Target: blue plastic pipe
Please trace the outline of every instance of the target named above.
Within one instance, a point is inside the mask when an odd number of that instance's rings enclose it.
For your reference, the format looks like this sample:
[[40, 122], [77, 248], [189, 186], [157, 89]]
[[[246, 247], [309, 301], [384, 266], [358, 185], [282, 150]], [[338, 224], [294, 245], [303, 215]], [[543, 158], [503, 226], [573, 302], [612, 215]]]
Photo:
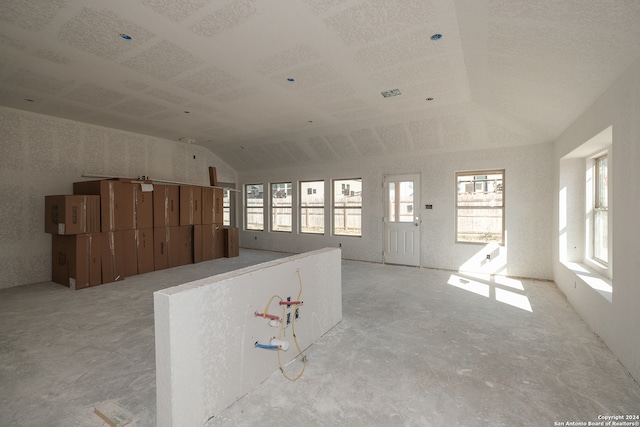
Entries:
[[279, 346], [277, 345], [271, 345], [261, 344], [258, 342], [256, 342], [255, 345], [256, 348], [266, 349], [275, 350], [279, 349]]

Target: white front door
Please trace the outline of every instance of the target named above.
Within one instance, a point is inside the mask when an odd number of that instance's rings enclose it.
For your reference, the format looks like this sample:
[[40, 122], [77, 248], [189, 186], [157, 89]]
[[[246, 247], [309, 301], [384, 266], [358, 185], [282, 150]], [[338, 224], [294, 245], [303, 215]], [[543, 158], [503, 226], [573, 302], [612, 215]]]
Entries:
[[384, 179], [385, 206], [384, 223], [384, 262], [388, 263], [415, 266], [420, 266], [420, 212], [419, 208], [420, 180], [420, 174], [407, 174], [405, 175], [387, 175]]

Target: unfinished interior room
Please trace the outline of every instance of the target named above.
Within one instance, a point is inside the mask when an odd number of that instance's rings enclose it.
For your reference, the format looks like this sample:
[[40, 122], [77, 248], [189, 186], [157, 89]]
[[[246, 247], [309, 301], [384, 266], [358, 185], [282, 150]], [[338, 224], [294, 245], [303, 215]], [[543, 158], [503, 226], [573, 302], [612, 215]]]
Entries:
[[0, 425], [7, 426], [392, 426], [640, 426], [640, 0], [0, 0]]

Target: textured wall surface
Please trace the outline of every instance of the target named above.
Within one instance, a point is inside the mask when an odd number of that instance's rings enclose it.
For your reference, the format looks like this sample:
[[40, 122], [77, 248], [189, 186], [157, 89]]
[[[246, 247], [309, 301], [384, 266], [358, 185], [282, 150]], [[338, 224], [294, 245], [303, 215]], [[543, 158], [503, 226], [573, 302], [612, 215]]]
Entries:
[[219, 181], [236, 182], [236, 173], [206, 148], [122, 131], [6, 108], [0, 108], [0, 272], [0, 288], [51, 280], [51, 236], [44, 233], [44, 195], [72, 194], [72, 182], [83, 180], [82, 174], [134, 177], [143, 175], [158, 179], [209, 185], [208, 166], [216, 166]]
[[[255, 311], [262, 313], [273, 295], [295, 301], [301, 290], [300, 318], [295, 322], [295, 332], [302, 351], [342, 320], [341, 254], [339, 249], [327, 248], [268, 262], [159, 291], [154, 293], [154, 315], [156, 348], [157, 426], [192, 426], [201, 425], [265, 380], [279, 369], [277, 351], [256, 348], [254, 343], [269, 344], [270, 337], [279, 336], [278, 327], [270, 327], [266, 319], [254, 316]], [[289, 350], [280, 352], [282, 365], [290, 378], [295, 378], [304, 366], [299, 361], [285, 366], [299, 354], [292, 339], [293, 331], [289, 325], [282, 339], [290, 342]], [[269, 308], [269, 313], [281, 316], [276, 298]]]
[[[640, 110], [640, 59], [615, 81], [608, 90], [567, 129], [555, 144], [554, 225], [555, 235], [552, 243], [554, 279], [576, 310], [584, 319], [593, 331], [598, 334], [636, 379], [640, 381], [640, 329], [632, 326], [640, 325], [640, 264], [637, 259], [640, 252], [640, 229], [638, 225], [638, 213], [640, 209]], [[560, 221], [558, 197], [566, 183], [561, 181], [561, 176], [567, 173], [572, 164], [560, 160], [565, 156], [584, 144], [609, 126], [612, 127], [613, 142], [609, 170], [609, 219], [612, 223], [612, 244], [609, 264], [613, 266], [612, 279], [612, 302], [604, 298], [595, 290], [580, 280], [577, 275], [561, 262], [563, 254], [559, 252], [563, 225]], [[567, 259], [574, 260], [580, 257], [575, 254], [567, 254]]]
[[[239, 172], [239, 183], [265, 183], [291, 181], [295, 183], [300, 180], [359, 178], [363, 179], [362, 237], [332, 236], [327, 226], [325, 235], [315, 235], [261, 231], [241, 231], [241, 243], [242, 247], [299, 252], [310, 249], [342, 244], [343, 256], [348, 259], [381, 262], [383, 249], [383, 179], [386, 174], [421, 173], [421, 188], [419, 212], [421, 219], [421, 266], [457, 270], [464, 266], [466, 270], [505, 274], [516, 276], [547, 279], [552, 278], [549, 239], [551, 234], [552, 180], [552, 147], [550, 143], [519, 147], [426, 155], [383, 157], [363, 162], [358, 159], [329, 166], [284, 168], [255, 172]], [[506, 246], [500, 249], [501, 256], [487, 264], [484, 245], [455, 243], [455, 173], [460, 170], [505, 169], [506, 178], [505, 189], [506, 210], [505, 214]], [[325, 212], [331, 212], [329, 187], [325, 186]], [[433, 209], [425, 209], [425, 204], [433, 204]], [[240, 221], [242, 225], [242, 212], [239, 212]]]

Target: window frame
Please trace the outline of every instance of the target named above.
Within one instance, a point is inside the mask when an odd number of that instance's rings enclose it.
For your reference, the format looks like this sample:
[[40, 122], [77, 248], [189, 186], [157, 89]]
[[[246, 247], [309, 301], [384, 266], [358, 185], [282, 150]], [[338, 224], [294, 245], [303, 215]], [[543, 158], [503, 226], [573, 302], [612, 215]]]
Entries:
[[[487, 244], [491, 242], [495, 242], [503, 247], [505, 243], [506, 191], [506, 169], [488, 169], [483, 170], [459, 171], [455, 173], [455, 214], [454, 223], [455, 243], [474, 244]], [[459, 199], [459, 189], [460, 177], [468, 177], [489, 176], [491, 175], [501, 175], [502, 184], [501, 182], [502, 203], [498, 206], [461, 206]], [[458, 229], [459, 228], [460, 212], [469, 210], [501, 210], [500, 222], [501, 221], [500, 239], [496, 240], [490, 239], [485, 241], [473, 240], [461, 240]]]
[[[591, 231], [590, 253], [592, 261], [600, 264], [606, 269], [608, 268], [610, 256], [609, 241], [608, 242], [609, 230], [609, 202], [608, 179], [609, 159], [607, 150], [594, 156], [591, 161], [593, 181], [592, 189], [591, 224]], [[604, 225], [604, 232], [606, 248], [606, 252], [607, 260], [603, 259], [597, 255], [598, 252], [596, 246], [597, 245], [598, 225], [600, 222], [597, 217], [601, 212], [606, 212], [607, 219]], [[599, 162], [603, 161], [606, 169], [604, 181], [605, 190], [606, 191], [604, 205], [602, 204], [601, 189], [600, 185], [601, 173], [599, 166]]]
[[[264, 215], [265, 211], [264, 186], [264, 183], [249, 183], [243, 185], [244, 217], [244, 231], [264, 231], [265, 229]], [[249, 195], [248, 188], [252, 186], [262, 186], [262, 206], [251, 206], [251, 208], [256, 209], [260, 209], [262, 218], [262, 228], [249, 228], [249, 208], [250, 208], [248, 200], [248, 193]], [[253, 214], [257, 216], [257, 212]]]
[[[293, 182], [291, 181], [280, 181], [278, 182], [273, 182], [269, 184], [270, 193], [270, 231], [274, 232], [285, 233], [292, 233], [293, 231]], [[288, 185], [289, 197], [291, 197], [291, 201], [289, 205], [279, 205], [275, 206], [273, 202], [275, 198], [274, 187], [279, 185]], [[276, 209], [282, 210], [287, 209], [289, 210], [290, 220], [290, 224], [288, 229], [276, 229], [275, 218], [275, 213]], [[280, 192], [280, 189], [276, 190]]]
[[[331, 210], [332, 228], [332, 235], [343, 237], [362, 237], [362, 177], [356, 178], [340, 178], [331, 180], [331, 188], [332, 206]], [[358, 206], [337, 206], [337, 197], [336, 185], [341, 182], [347, 182], [349, 181], [359, 181], [360, 185], [360, 202]], [[344, 215], [346, 220], [342, 222], [346, 222], [347, 210], [358, 210], [359, 214], [359, 219], [360, 225], [358, 234], [350, 233], [341, 233], [337, 232], [337, 226], [338, 222], [336, 219], [336, 209], [341, 209], [345, 211]]]
[[[318, 180], [303, 180], [298, 182], [298, 201], [297, 205], [298, 209], [298, 232], [301, 234], [307, 234], [324, 235], [326, 232], [326, 226], [325, 222], [326, 216], [326, 195], [325, 186], [326, 182], [323, 178]], [[304, 184], [308, 184], [311, 183], [321, 183], [321, 187], [323, 192], [322, 199], [323, 200], [322, 205], [308, 207], [302, 205], [306, 195], [302, 188]], [[309, 209], [319, 209], [322, 208], [322, 231], [303, 231], [303, 223], [307, 224], [307, 220], [303, 222], [303, 215]], [[309, 228], [308, 224], [306, 228]]]
[[220, 182], [217, 187], [221, 187], [223, 191], [223, 205], [222, 209], [223, 213], [223, 226], [231, 227], [235, 227], [236, 221], [236, 192], [239, 191], [235, 189], [235, 183]]

